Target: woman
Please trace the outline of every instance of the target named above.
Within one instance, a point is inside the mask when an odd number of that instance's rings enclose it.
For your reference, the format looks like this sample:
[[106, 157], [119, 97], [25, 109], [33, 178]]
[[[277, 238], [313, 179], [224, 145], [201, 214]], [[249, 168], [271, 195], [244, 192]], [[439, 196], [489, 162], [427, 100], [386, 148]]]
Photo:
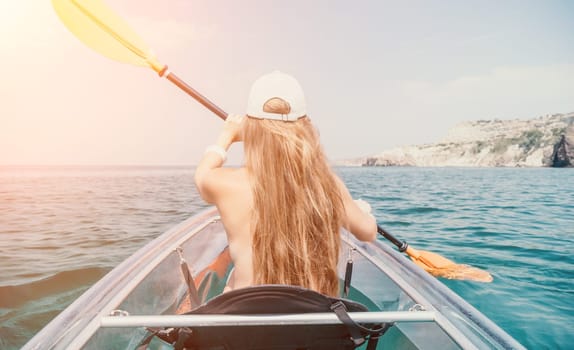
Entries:
[[[217, 206], [227, 233], [231, 255], [235, 268], [226, 290], [262, 284], [284, 284], [301, 286], [332, 296], [339, 295], [339, 280], [337, 274], [337, 266], [340, 250], [340, 230], [343, 226], [362, 241], [375, 240], [377, 230], [375, 220], [367, 203], [353, 201], [345, 185], [330, 169], [319, 141], [318, 135], [306, 114], [305, 100], [301, 87], [293, 77], [279, 72], [274, 72], [258, 79], [251, 88], [246, 116], [229, 116], [216, 143], [208, 148], [196, 170], [195, 183], [203, 199]], [[230, 144], [244, 141], [245, 166], [240, 168], [222, 168]]]

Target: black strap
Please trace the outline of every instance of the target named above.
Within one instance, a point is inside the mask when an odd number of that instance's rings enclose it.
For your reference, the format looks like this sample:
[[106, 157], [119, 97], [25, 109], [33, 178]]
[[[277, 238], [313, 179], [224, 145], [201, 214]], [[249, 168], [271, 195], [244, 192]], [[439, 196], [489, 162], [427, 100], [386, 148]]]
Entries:
[[178, 332], [177, 341], [173, 344], [174, 350], [184, 350], [186, 345], [186, 344], [191, 337], [193, 333], [193, 329], [186, 327], [179, 329]]
[[380, 336], [382, 335], [378, 334], [374, 334], [369, 337], [369, 341], [366, 350], [376, 350]]
[[366, 341], [361, 332], [368, 334], [368, 339], [369, 341], [366, 350], [375, 350], [377, 346], [379, 339], [394, 323], [385, 323], [376, 328], [369, 328], [362, 326], [351, 319], [342, 301], [337, 301], [330, 307], [339, 319], [347, 328], [356, 347], [360, 346]]
[[349, 259], [347, 262], [344, 280], [343, 298], [347, 298], [349, 295], [351, 282], [353, 269], [353, 260]]
[[190, 300], [191, 308], [194, 308], [200, 305], [200, 301], [198, 293], [193, 276], [189, 267], [183, 256], [183, 250], [180, 246], [175, 250], [179, 256], [180, 260], [180, 269], [185, 281], [188, 288], [189, 300]]
[[178, 336], [176, 328], [165, 328], [145, 327], [151, 333], [141, 342], [140, 342], [136, 350], [147, 350], [149, 345], [155, 336], [156, 337], [167, 343], [172, 344], [176, 342]]
[[331, 305], [332, 311], [336, 314], [338, 318], [346, 327], [350, 334], [355, 346], [360, 346], [365, 342], [365, 338], [362, 335], [359, 326], [352, 320], [348, 314], [346, 309], [342, 301], [337, 301]]
[[374, 331], [369, 338], [369, 340], [368, 345], [366, 350], [375, 350], [377, 347], [379, 339], [380, 339], [393, 324], [394, 323], [385, 323], [379, 328], [375, 330], [372, 331]]

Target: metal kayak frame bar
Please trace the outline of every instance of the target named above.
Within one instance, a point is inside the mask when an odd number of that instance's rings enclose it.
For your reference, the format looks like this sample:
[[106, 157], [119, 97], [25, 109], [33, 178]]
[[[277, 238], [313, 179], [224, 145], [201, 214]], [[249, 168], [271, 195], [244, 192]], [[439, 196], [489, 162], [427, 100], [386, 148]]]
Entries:
[[[107, 316], [101, 317], [101, 327], [116, 328], [149, 327], [201, 327], [224, 326], [263, 326], [286, 325], [309, 325], [332, 324], [343, 324], [334, 313], [306, 313], [301, 314], [261, 315], [158, 315], [116, 316]], [[357, 323], [379, 323], [402, 322], [433, 322], [436, 318], [435, 311], [398, 311], [396, 312], [350, 312], [349, 316]]]

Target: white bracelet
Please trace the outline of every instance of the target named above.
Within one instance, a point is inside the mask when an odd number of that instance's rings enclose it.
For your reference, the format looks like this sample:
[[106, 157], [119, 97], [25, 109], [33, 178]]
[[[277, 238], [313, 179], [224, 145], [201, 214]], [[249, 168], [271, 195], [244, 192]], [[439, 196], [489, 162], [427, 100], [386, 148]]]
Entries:
[[227, 157], [227, 153], [225, 149], [222, 147], [218, 145], [211, 145], [206, 148], [205, 153], [209, 153], [211, 152], [215, 153], [220, 156], [224, 164], [225, 162]]

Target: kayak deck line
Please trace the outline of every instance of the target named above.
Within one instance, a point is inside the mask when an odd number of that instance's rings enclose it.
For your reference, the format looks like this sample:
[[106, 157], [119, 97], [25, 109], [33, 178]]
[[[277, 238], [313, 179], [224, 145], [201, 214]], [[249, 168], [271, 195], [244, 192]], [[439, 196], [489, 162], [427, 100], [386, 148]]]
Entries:
[[[124, 316], [105, 316], [101, 318], [101, 327], [200, 327], [223, 326], [262, 326], [285, 325], [308, 325], [331, 324], [343, 324], [334, 313], [307, 313], [305, 314], [261, 315], [150, 315]], [[359, 323], [419, 322], [433, 322], [436, 318], [435, 311], [382, 311], [380, 312], [352, 312], [348, 313], [352, 320]]]

